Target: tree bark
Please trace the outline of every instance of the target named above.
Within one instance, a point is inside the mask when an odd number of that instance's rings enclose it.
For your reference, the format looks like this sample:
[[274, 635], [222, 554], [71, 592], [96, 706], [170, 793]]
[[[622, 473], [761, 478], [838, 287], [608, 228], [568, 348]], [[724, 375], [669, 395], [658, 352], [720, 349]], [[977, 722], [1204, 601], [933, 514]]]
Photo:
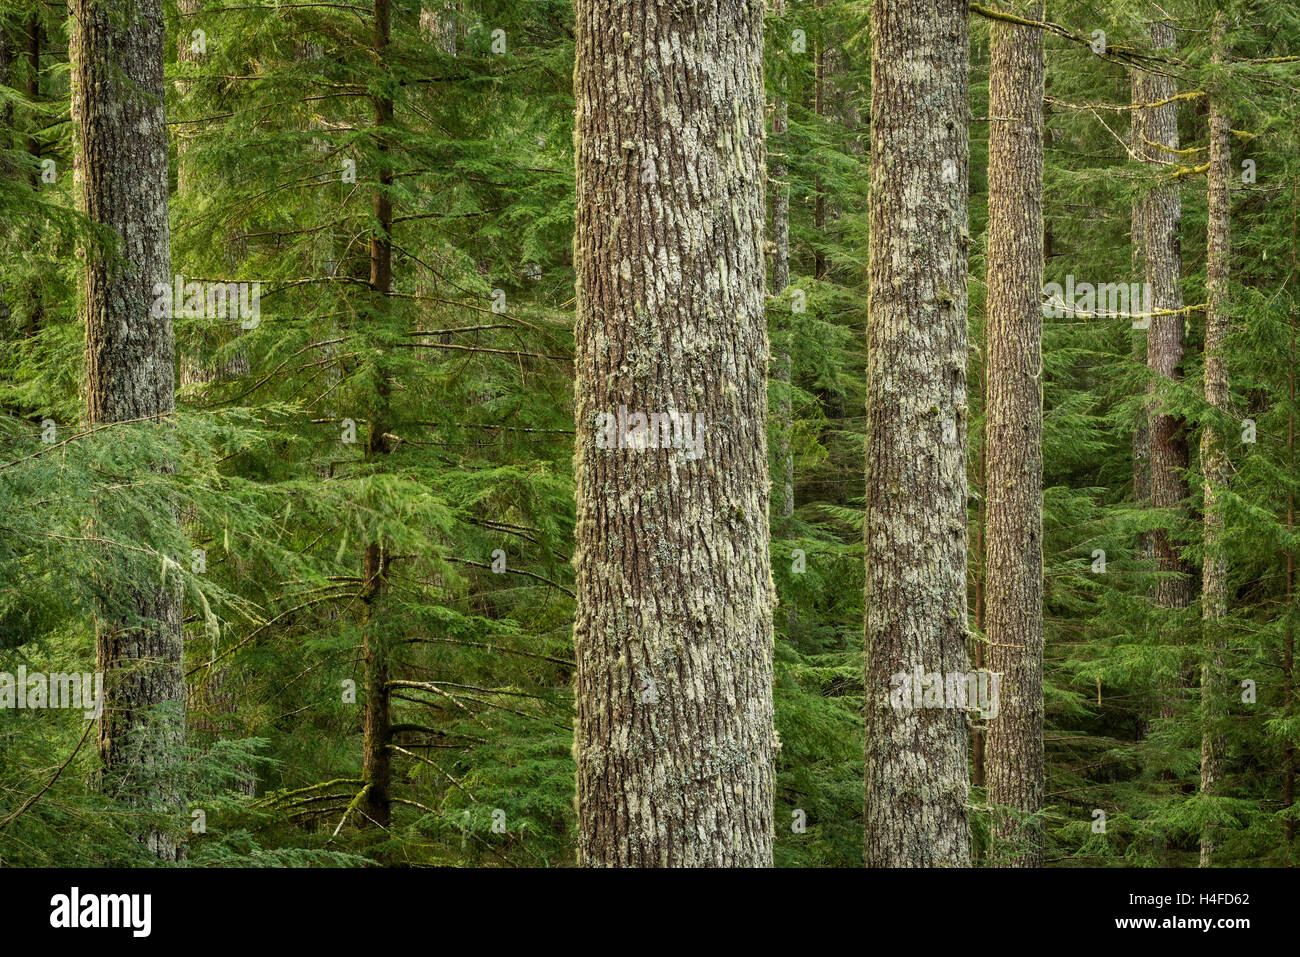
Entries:
[[[1218, 792], [1223, 771], [1224, 731], [1230, 685], [1227, 681], [1224, 640], [1221, 622], [1227, 612], [1227, 564], [1223, 541], [1224, 517], [1218, 496], [1227, 487], [1230, 474], [1223, 430], [1212, 421], [1202, 431], [1200, 452], [1203, 476], [1203, 513], [1204, 547], [1202, 580], [1203, 656], [1201, 675], [1202, 710], [1201, 793], [1210, 797]], [[1223, 345], [1229, 327], [1226, 300], [1230, 266], [1230, 127], [1222, 93], [1214, 90], [1210, 96], [1207, 241], [1207, 301], [1204, 358], [1204, 386], [1206, 402], [1222, 417], [1229, 413], [1229, 387]], [[1223, 63], [1224, 13], [1215, 12], [1212, 35], [1213, 63]], [[1214, 828], [1206, 826], [1200, 838], [1200, 866], [1211, 866], [1215, 847]]]
[[[826, 278], [830, 267], [825, 252], [826, 199], [823, 180], [819, 171], [814, 176], [814, 201], [813, 224], [817, 239], [814, 249], [814, 279], [820, 281]], [[820, 119], [825, 116], [825, 94], [827, 62], [829, 52], [826, 48], [826, 32], [824, 23], [819, 23], [819, 32], [814, 57], [813, 115]], [[814, 0], [819, 22], [825, 0]]]
[[[780, 489], [779, 516], [786, 525], [794, 513], [794, 473], [792, 443], [792, 399], [790, 391], [792, 367], [791, 342], [794, 324], [789, 302], [783, 297], [790, 284], [790, 254], [789, 237], [790, 197], [785, 136], [788, 131], [788, 106], [785, 96], [778, 94], [774, 101], [772, 133], [779, 152], [771, 168], [774, 191], [772, 210], [772, 236], [773, 246], [771, 294], [780, 299], [778, 307], [784, 329], [778, 329], [774, 375], [779, 384], [776, 463]], [[784, 0], [774, 0], [773, 7], [778, 16], [784, 12]]]
[[[1038, 867], [1043, 863], [1042, 805], [1044, 789], [1042, 583], [1042, 337], [1043, 223], [1042, 219], [1044, 58], [1040, 29], [994, 21], [990, 26], [990, 104], [987, 332], [986, 494], [985, 615], [989, 671], [1001, 675], [998, 715], [989, 721], [986, 760], [987, 801], [993, 810], [991, 862], [1001, 866]], [[1042, 20], [1042, 4], [1023, 4], [1025, 18]]]
[[[773, 841], [772, 587], [769, 551], [769, 485], [765, 414], [768, 353], [764, 308], [765, 147], [761, 1], [680, 3], [663, 0], [577, 0], [576, 8], [577, 286], [576, 355], [576, 756], [579, 863], [588, 866], [770, 866]], [[692, 413], [704, 440], [702, 457], [676, 448], [598, 448], [599, 415], [616, 413], [622, 404], [632, 413]]]
[[966, 714], [956, 708], [895, 709], [890, 703], [891, 677], [914, 668], [954, 675], [967, 673], [966, 509], [967, 357], [966, 317], [969, 13], [963, 0], [873, 0], [872, 67], [865, 559], [866, 659], [865, 863], [869, 866], [966, 866], [970, 863], [968, 741]]
[[[1162, 410], [1159, 398], [1152, 401], [1149, 417], [1150, 442], [1151, 508], [1163, 513], [1171, 528], [1157, 528], [1151, 538], [1158, 579], [1153, 592], [1156, 605], [1168, 609], [1183, 609], [1193, 602], [1191, 568], [1179, 553], [1184, 543], [1185, 504], [1190, 494], [1185, 475], [1188, 465], [1188, 447], [1183, 420]], [[1151, 286], [1153, 311], [1179, 310], [1184, 306], [1180, 286], [1181, 269], [1179, 229], [1181, 199], [1176, 181], [1154, 187], [1145, 197], [1143, 226], [1146, 252], [1146, 276]], [[1148, 343], [1148, 367], [1156, 378], [1177, 382], [1184, 353], [1184, 320], [1182, 314], [1151, 316]], [[1179, 145], [1176, 102], [1166, 102], [1147, 110], [1143, 121], [1146, 140], [1145, 157], [1150, 166], [1165, 170]], [[1173, 78], [1151, 74], [1144, 83], [1153, 103], [1167, 100], [1176, 93]], [[1153, 46], [1158, 50], [1174, 49], [1174, 28], [1165, 20], [1151, 23]], [[1181, 682], [1177, 678], [1164, 688], [1161, 712], [1164, 717], [1172, 717]]]
[[419, 20], [419, 27], [421, 34], [433, 40], [446, 55], [457, 56], [458, 22], [459, 4], [450, 0], [443, 0], [439, 7], [422, 5]]
[[[1136, 505], [1147, 508], [1150, 501], [1150, 410], [1148, 401], [1135, 417], [1132, 444], [1133, 498]], [[1146, 282], [1145, 266], [1144, 197], [1138, 196], [1133, 199], [1131, 207], [1131, 248], [1132, 282]], [[1135, 158], [1141, 159], [1146, 154], [1145, 139], [1144, 110], [1135, 108], [1130, 111], [1130, 151]], [[1148, 74], [1134, 69], [1130, 74], [1131, 100], [1134, 107], [1151, 101], [1152, 97], [1147, 87]], [[1132, 331], [1132, 356], [1135, 362], [1145, 367], [1147, 363], [1147, 341], [1150, 333], [1145, 330]], [[1144, 532], [1139, 535], [1138, 549], [1145, 566], [1149, 566], [1153, 558], [1150, 532]], [[1130, 312], [1136, 314], [1141, 310], [1131, 305]]]
[[[153, 316], [154, 285], [170, 289], [170, 253], [167, 209], [168, 165], [163, 69], [164, 22], [159, 0], [138, 0], [125, 10], [99, 0], [73, 0], [73, 115], [81, 160], [80, 205], [90, 221], [121, 240], [116, 252], [93, 247], [86, 251], [85, 279], [87, 423], [101, 424], [165, 415], [174, 411], [174, 342], [171, 318]], [[156, 577], [127, 586], [134, 608], [107, 610], [96, 635], [98, 667], [105, 673], [104, 712], [98, 737], [105, 779], [120, 796], [143, 809], [183, 813], [184, 686], [179, 572], [162, 585]], [[159, 858], [177, 861], [184, 853], [177, 836], [152, 826], [141, 838]]]
[[[1283, 716], [1289, 719], [1295, 712], [1294, 656], [1295, 642], [1295, 554], [1293, 548], [1287, 550], [1285, 580], [1285, 624], [1283, 642]], [[1288, 464], [1291, 474], [1296, 474], [1295, 461], [1296, 337], [1295, 294], [1292, 290], [1289, 306], [1288, 386], [1289, 392], [1288, 431]], [[1295, 795], [1295, 746], [1288, 740], [1284, 747], [1283, 758], [1283, 807], [1288, 810], [1293, 806]], [[1293, 177], [1292, 242], [1292, 279], [1298, 276], [1296, 232], [1297, 217], [1300, 212], [1300, 179]], [[1295, 498], [1288, 490], [1286, 510], [1286, 525], [1289, 538], [1295, 533]], [[1283, 824], [1283, 833], [1289, 855], [1295, 834], [1294, 821], [1288, 817]]]

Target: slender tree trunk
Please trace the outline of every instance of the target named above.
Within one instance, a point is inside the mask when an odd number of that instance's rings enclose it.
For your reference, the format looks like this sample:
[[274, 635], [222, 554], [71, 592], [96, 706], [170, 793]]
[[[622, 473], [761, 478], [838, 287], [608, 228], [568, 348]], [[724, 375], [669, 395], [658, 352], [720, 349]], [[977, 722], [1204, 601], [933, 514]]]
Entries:
[[[778, 399], [777, 448], [776, 459], [779, 489], [779, 515], [785, 525], [794, 513], [794, 473], [792, 443], [792, 399], [790, 391], [792, 365], [790, 340], [793, 334], [793, 322], [789, 304], [783, 297], [790, 283], [789, 217], [790, 213], [789, 171], [786, 159], [788, 123], [788, 105], [783, 95], [777, 95], [774, 102], [772, 132], [778, 153], [771, 169], [774, 191], [772, 210], [772, 226], [773, 248], [771, 294], [781, 299], [778, 307], [785, 329], [778, 329], [774, 375], [782, 388]], [[774, 0], [774, 10], [779, 17], [784, 12], [784, 0]]]
[[[27, 38], [27, 73], [25, 89], [29, 102], [37, 103], [40, 93], [40, 74], [42, 37], [43, 33], [39, 16], [33, 16], [28, 23]], [[43, 291], [38, 283], [32, 283], [27, 294], [29, 302], [25, 334], [28, 338], [35, 336], [43, 321], [44, 311]], [[40, 123], [39, 115], [33, 110], [28, 114], [29, 132], [27, 143], [28, 153], [36, 160], [30, 180], [33, 189], [39, 189], [41, 184], [40, 175], [41, 144], [37, 134]]]
[[363, 666], [365, 670], [365, 701], [363, 721], [363, 784], [365, 791], [363, 810], [366, 822], [386, 829], [391, 824], [391, 786], [392, 780], [391, 727], [390, 650], [385, 635], [382, 603], [386, 589], [389, 559], [381, 544], [373, 543], [365, 548], [363, 566]]
[[[39, 97], [40, 58], [42, 37], [42, 26], [38, 16], [33, 16], [28, 25], [28, 31], [26, 95], [30, 102], [35, 103]], [[28, 153], [39, 160], [41, 156], [41, 148], [37, 133], [39, 126], [38, 115], [33, 114], [29, 117], [30, 127], [28, 142]], [[32, 184], [34, 188], [40, 185], [40, 172], [38, 168], [32, 174]]]
[[[1044, 789], [1042, 583], [1042, 337], [1043, 223], [1042, 219], [1044, 58], [1042, 32], [1036, 28], [994, 21], [990, 27], [990, 104], [988, 266], [986, 443], [988, 452], [985, 489], [987, 507], [985, 612], [989, 671], [1001, 676], [998, 715], [989, 722], [986, 761], [988, 803], [993, 809], [991, 862], [1003, 866], [1038, 867], [1043, 863], [1042, 805]], [[1021, 7], [1027, 19], [1042, 20], [1043, 5], [1034, 2]]]
[[[0, 84], [7, 86], [11, 85], [12, 78], [10, 74], [14, 57], [14, 48], [7, 24], [0, 23]], [[0, 149], [8, 150], [14, 148], [15, 135], [14, 124], [14, 111], [12, 102], [0, 103]], [[4, 282], [0, 280], [0, 324], [7, 324], [10, 314], [7, 291]], [[0, 157], [0, 177], [8, 178], [13, 172], [13, 165], [6, 159]]]
[[[365, 789], [364, 814], [375, 825], [386, 829], [391, 821], [391, 749], [390, 643], [383, 608], [390, 557], [384, 544], [376, 542], [366, 545], [363, 562], [364, 602], [362, 628], [366, 694], [363, 729], [363, 780]], [[388, 158], [388, 130], [393, 121], [394, 101], [386, 95], [374, 96], [374, 124], [381, 163], [372, 202], [377, 228], [370, 237], [370, 291], [373, 309], [383, 315], [391, 292], [391, 234], [393, 218], [390, 190], [394, 179]], [[391, 451], [387, 433], [389, 386], [382, 374], [374, 413], [371, 417], [366, 450], [368, 460]], [[383, 62], [391, 36], [391, 10], [389, 0], [374, 0], [374, 48], [378, 62]]]
[[[137, 0], [125, 9], [97, 0], [73, 0], [73, 114], [81, 163], [81, 206], [90, 221], [120, 238], [121, 262], [100, 248], [87, 249], [85, 275], [87, 422], [108, 423], [165, 415], [174, 411], [174, 342], [171, 318], [152, 315], [155, 283], [170, 290], [170, 254], [167, 210], [168, 168], [163, 69], [164, 27], [160, 0]], [[113, 610], [98, 623], [97, 666], [105, 673], [104, 712], [98, 738], [107, 786], [142, 809], [183, 812], [184, 683], [182, 664], [181, 598], [177, 571], [161, 584], [157, 577], [127, 585], [134, 608]], [[162, 860], [179, 860], [184, 848], [174, 835], [152, 827], [141, 839]]]
[[[1150, 451], [1149, 402], [1135, 416], [1132, 443], [1133, 500], [1137, 506], [1146, 507], [1150, 502]], [[1131, 257], [1133, 282], [1146, 282], [1145, 263], [1144, 198], [1139, 195], [1133, 199], [1131, 209]], [[1130, 149], [1134, 157], [1141, 158], [1146, 154], [1145, 139], [1144, 110], [1134, 108], [1130, 113]], [[1130, 74], [1132, 103], [1134, 107], [1151, 101], [1147, 73], [1133, 69]], [[1132, 355], [1135, 362], [1143, 366], [1147, 365], [1147, 340], [1150, 333], [1144, 329], [1132, 330]], [[1144, 532], [1139, 537], [1138, 550], [1144, 561], [1144, 567], [1152, 561], [1152, 545], [1150, 533]], [[1130, 312], [1137, 314], [1141, 309], [1131, 305]]]
[[[1184, 543], [1185, 505], [1190, 493], [1185, 476], [1188, 465], [1188, 446], [1183, 421], [1162, 409], [1160, 398], [1153, 399], [1149, 418], [1150, 440], [1151, 503], [1171, 528], [1156, 528], [1152, 537], [1156, 571], [1155, 604], [1164, 609], [1183, 609], [1192, 603], [1191, 569], [1179, 553]], [[1179, 283], [1181, 274], [1179, 227], [1181, 204], [1178, 184], [1170, 181], [1149, 191], [1144, 203], [1144, 230], [1147, 280], [1151, 285], [1153, 311], [1180, 310], [1184, 304]], [[1155, 378], [1173, 382], [1182, 378], [1179, 367], [1184, 355], [1184, 317], [1180, 314], [1151, 316], [1148, 345], [1148, 365]], [[1165, 170], [1179, 144], [1176, 102], [1166, 102], [1148, 109], [1143, 120], [1147, 161], [1153, 166]], [[1154, 102], [1166, 101], [1176, 93], [1171, 77], [1152, 75], [1144, 83]], [[1166, 20], [1151, 23], [1152, 43], [1157, 50], [1172, 50], [1176, 41], [1173, 28]], [[1161, 714], [1166, 717], [1173, 716], [1181, 682], [1177, 677], [1164, 688]]]
[[964, 0], [873, 0], [872, 65], [865, 565], [866, 651], [865, 861], [868, 866], [965, 866], [970, 863], [968, 738], [965, 712], [957, 708], [897, 708], [890, 701], [894, 676], [916, 669], [955, 676], [967, 673], [966, 501], [967, 357], [966, 317], [969, 12]]
[[[215, 336], [204, 336], [202, 343], [186, 336], [186, 329], [181, 330], [182, 351], [178, 357], [178, 382], [181, 389], [198, 384], [205, 384], [248, 374], [250, 366], [247, 354], [241, 350], [217, 363], [206, 356], [208, 342], [222, 348], [242, 332], [237, 325], [228, 330], [218, 330]], [[207, 53], [194, 42], [195, 18], [203, 9], [205, 0], [178, 0], [179, 27], [178, 32], [177, 58], [179, 62], [198, 66], [207, 62]], [[194, 140], [203, 133], [203, 126], [187, 123], [176, 137], [176, 195], [181, 198], [201, 187], [195, 182], [193, 152]], [[227, 267], [236, 267], [244, 243], [244, 236], [230, 236], [226, 246]], [[177, 80], [177, 95], [182, 99], [189, 95], [189, 81]]]
[[[974, 668], [979, 672], [986, 668], [985, 608], [986, 604], [985, 579], [986, 575], [985, 548], [987, 469], [987, 440], [981, 444], [978, 464], [977, 487], [976, 491], [979, 497], [976, 524], [974, 602], [975, 636], [971, 643], [973, 652], [972, 656]], [[983, 725], [977, 724], [972, 729], [972, 787], [985, 788], [986, 752], [986, 737]], [[983, 358], [981, 370], [980, 387], [983, 396], [987, 397], [987, 347], [982, 352]], [[987, 343], [987, 323], [985, 329], [985, 343]]]
[[[579, 862], [588, 866], [769, 866], [773, 842], [772, 586], [769, 554], [764, 240], [765, 163], [761, 0], [692, 4], [655, 0], [577, 0], [576, 8], [577, 278], [576, 366], [576, 756]], [[693, 418], [696, 452], [679, 447], [685, 432], [678, 421], [673, 448], [620, 448], [610, 437], [621, 404], [629, 415], [676, 412]]]
[[[823, 246], [825, 242], [826, 200], [824, 185], [820, 172], [814, 174], [814, 230], [818, 242], [814, 249], [814, 280], [821, 281], [826, 277], [829, 267]], [[827, 61], [829, 53], [826, 48], [826, 33], [824, 22], [820, 26], [814, 58], [814, 91], [813, 114], [820, 119], [825, 116], [825, 89]], [[825, 0], [814, 0], [819, 17]]]
[[[1203, 429], [1200, 450], [1203, 477], [1204, 509], [1203, 513], [1204, 547], [1202, 586], [1204, 656], [1201, 671], [1202, 714], [1201, 793], [1210, 797], [1218, 792], [1223, 771], [1224, 731], [1230, 687], [1227, 681], [1224, 638], [1221, 622], [1227, 612], [1227, 565], [1223, 542], [1224, 518], [1218, 496], [1227, 487], [1230, 473], [1222, 427], [1212, 421]], [[1229, 387], [1223, 345], [1228, 326], [1226, 297], [1230, 265], [1230, 127], [1222, 92], [1214, 91], [1210, 97], [1207, 240], [1207, 304], [1204, 355], [1204, 386], [1206, 402], [1223, 418], [1229, 413]], [[1213, 28], [1213, 63], [1223, 63], [1224, 13], [1215, 13]], [[1203, 868], [1211, 865], [1215, 847], [1214, 828], [1206, 827], [1200, 837], [1200, 863]]]
[[[180, 63], [200, 65], [206, 60], [206, 54], [195, 47], [192, 37], [194, 17], [203, 9], [204, 0], [177, 0], [177, 10], [179, 20], [177, 58]], [[177, 168], [177, 193], [187, 192], [190, 188], [191, 172], [188, 154], [194, 133], [191, 129], [176, 136]], [[189, 82], [182, 80], [177, 83], [178, 96], [183, 99], [189, 94]]]
[[[1288, 549], [1286, 561], [1285, 600], [1285, 623], [1283, 645], [1283, 678], [1284, 692], [1283, 715], [1288, 718], [1295, 712], [1294, 656], [1295, 636], [1295, 555], [1293, 549]], [[1291, 475], [1297, 474], [1295, 459], [1296, 337], [1295, 293], [1293, 289], [1290, 296], [1290, 336], [1288, 356], [1289, 405], [1288, 418], [1288, 467]], [[1283, 806], [1289, 810], [1295, 802], [1295, 746], [1288, 741], [1284, 748], [1283, 763]], [[1292, 243], [1292, 258], [1291, 281], [1293, 285], [1300, 276], [1297, 267], [1296, 223], [1300, 197], [1300, 179], [1293, 178]], [[1289, 538], [1294, 534], [1295, 522], [1294, 495], [1288, 491], [1287, 500], [1287, 529]], [[1295, 835], [1294, 822], [1288, 818], [1283, 825], [1284, 838], [1290, 855]]]

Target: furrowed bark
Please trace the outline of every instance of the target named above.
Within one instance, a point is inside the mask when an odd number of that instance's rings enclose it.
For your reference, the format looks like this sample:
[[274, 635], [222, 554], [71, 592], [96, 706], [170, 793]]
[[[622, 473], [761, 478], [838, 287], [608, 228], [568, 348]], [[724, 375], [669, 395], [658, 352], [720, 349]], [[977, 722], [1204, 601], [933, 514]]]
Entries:
[[[1145, 507], [1150, 503], [1150, 410], [1148, 402], [1135, 416], [1132, 444], [1133, 496], [1134, 504]], [[1131, 248], [1132, 282], [1146, 282], [1145, 266], [1144, 197], [1140, 195], [1134, 198], [1131, 207]], [[1139, 159], [1146, 156], [1144, 110], [1134, 108], [1130, 113], [1130, 149], [1134, 157]], [[1153, 101], [1147, 86], [1148, 74], [1133, 69], [1130, 74], [1131, 100], [1133, 106]], [[1147, 343], [1149, 331], [1135, 329], [1132, 333], [1132, 356], [1135, 362], [1145, 367], [1147, 363]], [[1148, 567], [1153, 559], [1150, 533], [1144, 532], [1139, 536], [1138, 549]], [[1140, 309], [1130, 309], [1135, 314]]]
[[[1203, 476], [1203, 517], [1204, 551], [1202, 580], [1203, 654], [1201, 673], [1202, 714], [1201, 793], [1210, 797], [1218, 792], [1223, 771], [1224, 731], [1230, 686], [1226, 672], [1226, 650], [1221, 622], [1228, 612], [1227, 565], [1223, 542], [1224, 518], [1218, 496], [1228, 486], [1230, 471], [1222, 428], [1211, 421], [1202, 432], [1200, 451]], [[1230, 127], [1222, 93], [1214, 92], [1210, 97], [1207, 244], [1207, 300], [1204, 357], [1204, 386], [1206, 402], [1223, 417], [1229, 413], [1229, 387], [1223, 344], [1229, 327], [1226, 298], [1230, 267]], [[1214, 827], [1205, 827], [1200, 838], [1200, 866], [1211, 866], [1215, 849]], [[1213, 63], [1223, 62], [1224, 14], [1216, 12], [1213, 27]]]
[[[1284, 701], [1283, 714], [1289, 718], [1295, 710], [1294, 656], [1295, 640], [1295, 553], [1289, 549], [1286, 556], [1285, 599], [1286, 625], [1284, 631], [1282, 660]], [[1291, 474], [1296, 474], [1295, 460], [1296, 340], [1296, 322], [1294, 292], [1290, 296], [1289, 314], [1290, 336], [1288, 352], [1288, 379], [1289, 395], [1288, 430], [1288, 463]], [[1283, 751], [1283, 805], [1287, 810], [1295, 804], [1295, 746], [1288, 741]], [[1293, 178], [1292, 229], [1292, 281], [1298, 275], [1297, 264], [1296, 225], [1300, 206], [1300, 179]], [[1293, 493], [1287, 492], [1286, 525], [1289, 537], [1295, 533], [1295, 505]], [[1295, 824], [1289, 817], [1283, 824], [1283, 834], [1289, 850], [1295, 835]]]
[[[787, 148], [785, 137], [788, 130], [788, 106], [785, 98], [779, 94], [774, 101], [772, 134], [780, 154], [771, 166], [771, 176], [774, 182], [774, 196], [772, 206], [772, 240], [773, 244], [771, 294], [779, 300], [778, 308], [787, 328], [777, 336], [774, 376], [783, 388], [778, 403], [776, 466], [779, 483], [779, 516], [787, 523], [794, 511], [794, 473], [792, 443], [792, 401], [790, 390], [792, 365], [790, 337], [794, 334], [790, 306], [784, 295], [790, 283], [789, 215], [790, 211], [789, 171], [784, 152]], [[775, 0], [773, 7], [778, 16], [784, 12], [784, 0]], [[793, 621], [794, 612], [792, 608], [789, 613]]]
[[[1163, 609], [1182, 609], [1191, 605], [1193, 588], [1190, 565], [1180, 556], [1184, 542], [1185, 505], [1190, 493], [1185, 476], [1188, 465], [1188, 446], [1183, 420], [1163, 410], [1154, 380], [1150, 388], [1153, 397], [1149, 417], [1150, 445], [1150, 498], [1152, 509], [1162, 513], [1169, 528], [1157, 528], [1151, 537], [1157, 575], [1153, 601]], [[1151, 286], [1153, 312], [1182, 309], [1180, 238], [1181, 201], [1178, 184], [1171, 180], [1150, 190], [1144, 201], [1144, 233], [1147, 281]], [[1151, 316], [1148, 343], [1148, 366], [1156, 380], [1176, 381], [1181, 378], [1180, 364], [1184, 355], [1184, 320], [1182, 314]], [[1143, 122], [1146, 142], [1145, 158], [1152, 167], [1165, 170], [1179, 144], [1176, 101], [1147, 109]], [[1172, 78], [1152, 74], [1144, 83], [1154, 102], [1167, 100], [1177, 92]], [[1156, 51], [1173, 49], [1176, 40], [1172, 26], [1164, 20], [1151, 23], [1151, 37]], [[1162, 690], [1161, 716], [1172, 717], [1182, 681], [1176, 677]]]
[[[1042, 805], [1044, 792], [1042, 582], [1042, 337], [1043, 223], [1042, 219], [1044, 63], [1042, 33], [1036, 28], [997, 22], [991, 24], [988, 263], [986, 432], [985, 629], [989, 672], [1001, 675], [998, 714], [989, 720], [985, 760], [988, 803], [993, 810], [991, 862], [999, 866], [1038, 867], [1043, 863]], [[1042, 4], [1026, 4], [1011, 11], [1041, 21]]]
[[[772, 586], [769, 553], [769, 479], [765, 421], [768, 351], [764, 307], [765, 144], [761, 1], [577, 0], [576, 10], [577, 192], [575, 250], [578, 284], [576, 332], [576, 731], [578, 859], [585, 866], [770, 866], [773, 842]], [[620, 404], [632, 415], [675, 412], [703, 417], [702, 456], [681, 448], [598, 448], [598, 415], [617, 414]]]
[[874, 0], [872, 23], [872, 68], [865, 560], [866, 662], [865, 862], [869, 866], [964, 866], [970, 863], [968, 737], [965, 712], [954, 708], [895, 709], [890, 702], [892, 676], [902, 672], [967, 673], [966, 510], [967, 357], [966, 316], [969, 13], [962, 0]]
[[[121, 239], [117, 250], [86, 249], [85, 275], [87, 423], [100, 424], [164, 415], [174, 410], [174, 342], [171, 318], [152, 314], [155, 283], [170, 290], [170, 252], [167, 208], [168, 168], [163, 69], [164, 24], [159, 0], [137, 0], [125, 8], [98, 0], [73, 0], [73, 115], [81, 164], [80, 203], [89, 220]], [[185, 686], [182, 667], [181, 597], [178, 570], [164, 578], [127, 583], [132, 607], [107, 609], [97, 625], [97, 662], [105, 675], [104, 708], [98, 739], [105, 788], [145, 811], [184, 812], [183, 786]], [[140, 838], [161, 860], [179, 860], [184, 847], [176, 835], [152, 825]], [[178, 521], [174, 511], [161, 520]]]

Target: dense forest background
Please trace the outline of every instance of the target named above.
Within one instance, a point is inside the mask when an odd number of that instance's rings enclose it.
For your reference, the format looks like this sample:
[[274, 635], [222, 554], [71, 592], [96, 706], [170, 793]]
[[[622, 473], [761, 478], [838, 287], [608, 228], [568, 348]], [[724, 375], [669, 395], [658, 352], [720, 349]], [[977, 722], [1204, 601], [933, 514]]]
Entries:
[[[78, 205], [85, 164], [74, 123], [72, 25], [65, 3], [0, 2], [0, 215], [7, 247], [0, 270], [0, 672], [92, 672], [105, 609], [129, 607], [139, 581], [182, 592], [185, 735], [158, 735], [167, 753], [102, 778], [95, 726], [78, 711], [0, 708], [0, 862], [21, 866], [158, 864], [145, 832], [183, 836], [191, 866], [360, 865], [565, 866], [575, 861], [574, 657], [575, 12], [566, 0], [383, 0], [370, 4], [168, 0], [163, 5], [171, 273], [193, 283], [260, 283], [260, 313], [244, 321], [175, 311], [175, 409], [166, 422], [93, 420], [86, 411], [85, 262], [114, 242]], [[1154, 189], [1176, 192], [1182, 353], [1172, 377], [1151, 369], [1146, 330], [1100, 308], [1043, 311], [1043, 862], [1050, 866], [1197, 866], [1210, 831], [1213, 865], [1297, 864], [1295, 583], [1297, 210], [1300, 202], [1300, 12], [1292, 4], [1059, 0], [1037, 10], [1045, 51], [1043, 214], [1044, 283], [1141, 283], [1147, 279], [1133, 213]], [[864, 544], [871, 46], [870, 3], [787, 0], [766, 5], [768, 339], [775, 720], [775, 865], [858, 866], [863, 862]], [[990, 30], [1014, 4], [971, 5], [969, 56], [968, 626], [971, 661], [984, 662], [986, 290], [989, 208]], [[1211, 99], [1228, 104], [1232, 267], [1225, 285], [1227, 403], [1207, 400], [1204, 374]], [[1229, 480], [1220, 493], [1226, 605], [1207, 625], [1202, 585], [1206, 429], [1223, 435]], [[1175, 499], [1154, 504], [1141, 455], [1150, 403], [1158, 402], [1187, 458]], [[999, 864], [983, 777], [984, 724], [971, 720], [970, 825], [975, 863]], [[1140, 118], [1164, 109], [1176, 125], [1174, 145], [1150, 154]], [[370, 789], [379, 760], [390, 761], [383, 808]], [[1201, 762], [1207, 737], [1220, 741], [1208, 787]], [[1153, 560], [1152, 540], [1167, 542], [1178, 568]], [[1154, 45], [1154, 20], [1172, 29], [1172, 45]], [[1205, 661], [1223, 693], [1204, 696]]]

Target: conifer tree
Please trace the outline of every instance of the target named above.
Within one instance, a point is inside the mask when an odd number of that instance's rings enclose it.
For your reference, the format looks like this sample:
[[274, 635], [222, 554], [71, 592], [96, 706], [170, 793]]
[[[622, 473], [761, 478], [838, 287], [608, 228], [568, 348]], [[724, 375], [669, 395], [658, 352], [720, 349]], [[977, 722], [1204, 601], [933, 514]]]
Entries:
[[[999, 676], [997, 714], [990, 719], [985, 758], [988, 801], [993, 809], [994, 862], [1033, 867], [1042, 865], [1043, 748], [1042, 685], [1042, 303], [1042, 106], [1044, 73], [1041, 28], [995, 22], [990, 28], [988, 283], [985, 332], [987, 373], [985, 388], [985, 490], [986, 512], [984, 622], [990, 672]], [[1035, 21], [1042, 19], [1042, 5], [1028, 4], [1016, 11]]]
[[[105, 230], [107, 246], [87, 249], [85, 274], [86, 420], [89, 425], [144, 421], [163, 429], [174, 408], [174, 343], [170, 303], [159, 309], [159, 292], [170, 299], [172, 286], [167, 208], [168, 160], [164, 105], [162, 8], [156, 0], [138, 0], [124, 12], [98, 0], [81, 0], [73, 5], [73, 114], [81, 163], [81, 207], [90, 221]], [[122, 608], [110, 604], [97, 627], [97, 662], [107, 679], [98, 743], [108, 790], [125, 789], [140, 807], [182, 811], [185, 682], [182, 675], [181, 593], [175, 559], [161, 555], [160, 579], [104, 584]], [[141, 838], [160, 859], [175, 860], [183, 854], [183, 844], [164, 827], [153, 826]], [[171, 509], [153, 520], [174, 523], [178, 517]]]
[[656, 0], [581, 0], [576, 4], [577, 192], [575, 255], [578, 288], [576, 330], [576, 728], [578, 857], [586, 866], [770, 866], [773, 840], [772, 585], [769, 558], [763, 236], [765, 171], [761, 2], [686, 8]]
[[[899, 674], [965, 675], [967, 671], [966, 569], [967, 297], [966, 293], [969, 15], [966, 4], [952, 0], [936, 3], [876, 1], [872, 9], [870, 298], [868, 332], [865, 550], [866, 691], [865, 861], [868, 866], [968, 866], [970, 859], [966, 714], [955, 708], [895, 708]], [[922, 118], [914, 109], [920, 101], [930, 105]]]

